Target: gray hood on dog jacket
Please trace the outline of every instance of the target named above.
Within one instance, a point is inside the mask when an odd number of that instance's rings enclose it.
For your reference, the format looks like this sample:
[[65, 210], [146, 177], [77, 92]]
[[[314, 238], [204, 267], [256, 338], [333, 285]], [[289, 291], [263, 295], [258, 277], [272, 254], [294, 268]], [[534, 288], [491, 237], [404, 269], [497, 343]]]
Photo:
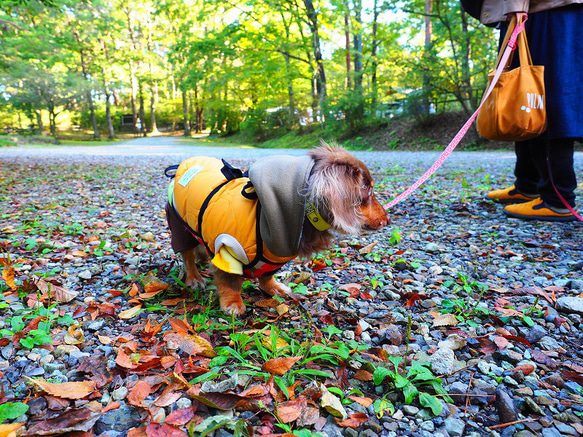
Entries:
[[298, 157], [286, 155], [276, 155], [260, 159], [249, 167], [249, 178], [255, 188], [261, 207], [261, 212], [259, 222], [261, 236], [269, 251], [280, 257], [294, 256], [298, 254], [303, 223], [305, 218], [306, 200], [306, 190], [310, 173], [315, 161], [308, 155]]

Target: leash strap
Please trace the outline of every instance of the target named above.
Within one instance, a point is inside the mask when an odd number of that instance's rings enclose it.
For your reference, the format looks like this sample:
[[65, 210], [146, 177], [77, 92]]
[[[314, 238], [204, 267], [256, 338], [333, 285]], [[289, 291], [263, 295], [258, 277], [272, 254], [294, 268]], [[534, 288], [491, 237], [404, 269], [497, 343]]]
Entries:
[[554, 182], [551, 169], [550, 162], [548, 154], [548, 150], [547, 153], [546, 160], [549, 177], [549, 178], [554, 189], [556, 194], [567, 209], [579, 220], [583, 222], [583, 218], [575, 211], [559, 192]]
[[516, 40], [521, 31], [524, 30], [524, 24], [526, 20], [526, 13], [519, 13], [517, 16], [517, 24], [510, 37], [507, 45], [504, 51], [489, 87], [483, 97], [479, 106], [470, 118], [469, 118], [436, 161], [417, 181], [403, 192], [389, 202], [383, 207], [387, 210], [406, 198], [432, 175], [438, 169], [454, 150], [465, 135], [476, 118], [486, 99], [491, 93], [505, 67], [508, 59], [511, 53], [516, 47]]

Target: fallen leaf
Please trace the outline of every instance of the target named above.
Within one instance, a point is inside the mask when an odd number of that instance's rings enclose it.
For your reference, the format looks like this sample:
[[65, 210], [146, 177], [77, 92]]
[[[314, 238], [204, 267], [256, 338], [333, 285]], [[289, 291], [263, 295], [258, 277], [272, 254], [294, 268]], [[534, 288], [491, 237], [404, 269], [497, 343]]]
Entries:
[[347, 419], [347, 414], [339, 398], [334, 395], [321, 383], [322, 396], [320, 399], [320, 403], [321, 407], [325, 409], [334, 416], [339, 417], [343, 419]]
[[195, 334], [182, 336], [175, 333], [169, 333], [164, 336], [165, 340], [170, 340], [178, 344], [181, 350], [188, 355], [196, 355], [209, 358], [213, 358], [217, 355], [209, 341], [202, 337]]
[[104, 336], [98, 335], [98, 340], [104, 345], [108, 345], [112, 343], [113, 341], [114, 340], [107, 336]]
[[171, 356], [163, 356], [161, 359], [161, 364], [162, 368], [167, 369], [171, 367], [175, 364], [177, 360], [175, 357]]
[[101, 412], [104, 413], [111, 410], [118, 409], [121, 405], [119, 401], [115, 401], [110, 403], [109, 404], [102, 408]]
[[78, 326], [73, 325], [68, 328], [67, 332], [64, 337], [64, 341], [66, 344], [73, 345], [83, 344], [85, 340], [83, 330]]
[[517, 366], [509, 370], [510, 372], [514, 372], [521, 371], [525, 376], [528, 375], [534, 371], [535, 369], [534, 365], [530, 364], [524, 364]]
[[133, 362], [128, 355], [124, 352], [122, 348], [120, 347], [118, 351], [118, 354], [115, 360], [116, 364], [124, 368], [131, 369], [135, 369], [133, 368], [137, 367], [137, 363]]
[[354, 375], [354, 378], [360, 381], [372, 381], [373, 379], [373, 374], [370, 372], [361, 369], [361, 370], [356, 371]]
[[369, 417], [364, 413], [356, 413], [349, 416], [349, 418], [342, 420], [334, 419], [339, 426], [344, 427], [356, 428], [369, 420]]
[[175, 427], [166, 424], [150, 423], [146, 428], [146, 433], [147, 437], [188, 437], [188, 434], [181, 430]]
[[166, 387], [162, 392], [156, 399], [153, 404], [160, 407], [166, 407], [174, 403], [181, 398], [183, 393], [176, 390], [176, 384], [173, 384]]
[[273, 346], [271, 336], [267, 334], [267, 331], [261, 340], [261, 343], [266, 347], [272, 352], [275, 352], [279, 350], [288, 346], [290, 345], [282, 338], [280, 337], [276, 337], [275, 348], [277, 350], [273, 350]]
[[295, 400], [284, 402], [278, 405], [277, 410], [277, 415], [283, 423], [288, 423], [292, 422], [296, 420], [300, 417], [302, 410], [307, 407], [307, 401], [305, 397], [301, 396]]
[[16, 431], [24, 425], [24, 423], [12, 423], [10, 424], [0, 424], [0, 437], [16, 437]]
[[189, 332], [194, 332], [194, 331], [190, 325], [185, 321], [181, 319], [175, 318], [170, 318], [168, 321], [172, 327], [173, 331], [174, 331], [179, 334], [183, 334], [185, 335]]
[[145, 284], [144, 289], [146, 293], [156, 293], [156, 294], [168, 288], [169, 285], [158, 281], [152, 281], [152, 282]]
[[119, 314], [118, 312], [118, 318], [123, 319], [130, 319], [132, 318], [141, 312], [142, 304], [141, 304], [136, 305], [136, 306], [120, 312]]
[[33, 437], [48, 435], [61, 435], [76, 432], [86, 432], [92, 429], [96, 422], [101, 417], [102, 413], [96, 413], [87, 408], [80, 409], [70, 409], [57, 416], [42, 420], [35, 423], [27, 423], [27, 429], [20, 435]]
[[359, 253], [362, 254], [370, 254], [374, 248], [374, 247], [380, 242], [376, 241], [363, 247], [359, 250]]
[[266, 371], [272, 374], [280, 376], [284, 375], [296, 362], [302, 358], [302, 355], [297, 357], [287, 357], [273, 358], [268, 361], [262, 366], [262, 370]]
[[149, 384], [144, 380], [140, 380], [133, 386], [128, 394], [127, 399], [130, 405], [141, 407], [143, 407], [143, 402], [151, 392], [151, 388]]
[[11, 267], [7, 267], [2, 270], [2, 277], [8, 286], [13, 290], [17, 287], [14, 281], [15, 271], [14, 267], [9, 266]]
[[355, 298], [359, 297], [360, 291], [362, 287], [360, 284], [354, 283], [348, 283], [350, 284], [345, 284], [339, 287], [337, 287], [341, 290], [348, 292], [350, 295], [350, 297]]
[[281, 304], [276, 307], [276, 311], [278, 314], [280, 316], [289, 312], [289, 306], [285, 304]]
[[455, 326], [458, 324], [458, 320], [456, 318], [453, 314], [442, 314], [438, 316], [433, 320], [433, 327], [450, 326]]
[[188, 408], [183, 408], [175, 410], [166, 417], [165, 422], [170, 425], [179, 426], [183, 426], [187, 424], [194, 416], [196, 411], [194, 407], [186, 407]]
[[30, 382], [34, 384], [47, 393], [54, 396], [67, 399], [82, 399], [95, 391], [95, 381], [66, 382], [64, 383], [50, 383], [40, 379], [32, 380], [34, 379], [29, 378]]
[[78, 296], [79, 292], [73, 291], [68, 289], [51, 283], [42, 278], [38, 277], [33, 277], [33, 281], [37, 287], [42, 293], [50, 295], [55, 301], [63, 303], [67, 303], [74, 299], [74, 298]]
[[373, 400], [371, 398], [365, 397], [361, 397], [350, 395], [352, 396], [347, 396], [348, 399], [350, 399], [366, 408], [373, 404]]
[[261, 308], [276, 308], [279, 304], [280, 306], [280, 302], [275, 299], [263, 299], [254, 303], [254, 306]]

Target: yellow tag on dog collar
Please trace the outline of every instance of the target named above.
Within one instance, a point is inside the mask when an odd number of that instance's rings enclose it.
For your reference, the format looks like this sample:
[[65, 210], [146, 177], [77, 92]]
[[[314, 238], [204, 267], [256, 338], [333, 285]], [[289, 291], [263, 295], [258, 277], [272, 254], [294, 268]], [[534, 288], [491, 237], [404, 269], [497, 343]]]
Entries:
[[327, 223], [317, 210], [314, 204], [309, 201], [306, 205], [306, 211], [305, 215], [311, 223], [316, 229], [320, 231], [324, 231], [330, 229], [331, 225]]

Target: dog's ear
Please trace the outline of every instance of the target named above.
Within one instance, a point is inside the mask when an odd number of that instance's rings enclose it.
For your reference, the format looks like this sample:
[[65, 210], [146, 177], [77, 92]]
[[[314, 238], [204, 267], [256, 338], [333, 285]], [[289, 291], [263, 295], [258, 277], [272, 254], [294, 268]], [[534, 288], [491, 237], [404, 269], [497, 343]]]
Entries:
[[332, 146], [325, 144], [309, 153], [315, 161], [308, 189], [310, 199], [327, 218], [335, 229], [345, 233], [359, 233], [361, 226], [361, 217], [358, 208], [362, 200], [362, 191], [363, 175], [362, 164], [345, 150], [336, 146]]

